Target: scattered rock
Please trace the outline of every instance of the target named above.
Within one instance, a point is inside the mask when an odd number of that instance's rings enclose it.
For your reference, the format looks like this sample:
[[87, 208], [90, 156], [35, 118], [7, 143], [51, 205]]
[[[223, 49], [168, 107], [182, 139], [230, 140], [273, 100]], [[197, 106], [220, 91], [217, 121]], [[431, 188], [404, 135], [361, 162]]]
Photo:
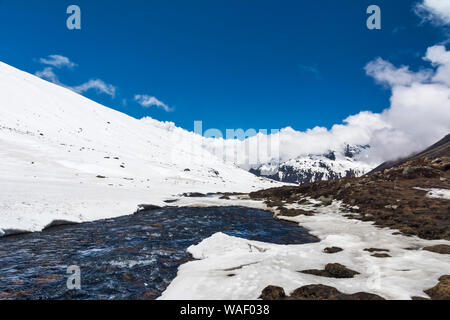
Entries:
[[197, 192], [191, 192], [187, 193], [183, 193], [182, 196], [185, 197], [206, 197], [206, 194], [201, 193]]
[[156, 205], [148, 204], [140, 204], [137, 206], [138, 208], [137, 212], [146, 211], [157, 210], [163, 208], [161, 207]]
[[343, 251], [343, 249], [339, 247], [328, 247], [324, 249], [324, 252], [330, 254], [332, 254], [337, 253]]
[[188, 172], [192, 171], [188, 168], [184, 169], [184, 172]]
[[363, 250], [369, 252], [371, 253], [376, 252], [387, 252], [391, 251], [387, 249], [371, 248], [367, 248]]
[[96, 178], [102, 179], [106, 179], [106, 177], [101, 175], [97, 175]]
[[430, 289], [423, 291], [428, 295], [429, 295], [432, 300], [450, 300], [450, 275], [446, 275], [439, 278], [439, 283], [434, 287]]
[[259, 299], [266, 300], [281, 300], [286, 297], [284, 289], [280, 287], [274, 286], [269, 286], [264, 289], [263, 290], [259, 298]]
[[424, 250], [436, 253], [443, 254], [450, 254], [450, 246], [442, 244], [443, 245], [437, 245], [425, 247], [422, 249]]
[[293, 291], [289, 297], [286, 297], [283, 288], [271, 286], [265, 288], [261, 294], [260, 298], [264, 300], [383, 300], [385, 299], [377, 295], [363, 292], [359, 292], [354, 294], [345, 294], [332, 287], [318, 284], [314, 285], [310, 285], [304, 286]]
[[315, 269], [300, 271], [302, 273], [308, 274], [325, 277], [336, 278], [352, 278], [359, 273], [350, 269], [349, 269], [342, 265], [337, 263], [333, 263], [335, 264], [328, 264], [326, 265], [324, 270], [319, 270]]
[[388, 254], [384, 253], [376, 253], [371, 255], [372, 257], [381, 258], [387, 258], [392, 257]]

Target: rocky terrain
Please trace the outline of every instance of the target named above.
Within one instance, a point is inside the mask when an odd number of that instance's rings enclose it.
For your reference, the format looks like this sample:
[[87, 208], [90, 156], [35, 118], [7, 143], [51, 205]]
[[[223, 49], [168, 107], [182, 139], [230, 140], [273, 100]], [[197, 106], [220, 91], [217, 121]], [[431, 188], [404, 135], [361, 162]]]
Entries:
[[[314, 215], [314, 211], [307, 211], [292, 208], [294, 204], [310, 203], [311, 198], [321, 202], [315, 206], [329, 206], [336, 200], [340, 201], [349, 213], [345, 217], [366, 221], [372, 221], [377, 227], [394, 229], [396, 233], [431, 240], [450, 240], [450, 134], [439, 142], [422, 152], [407, 158], [383, 164], [368, 174], [358, 178], [344, 178], [335, 180], [318, 182], [292, 187], [291, 186], [271, 189], [250, 193], [252, 199], [263, 200], [270, 207], [276, 209], [277, 215], [291, 217], [302, 215]], [[280, 287], [267, 287], [263, 292], [261, 298], [266, 299], [372, 299], [377, 297], [363, 293], [357, 293], [353, 295], [345, 295], [333, 288], [320, 285], [313, 285], [300, 288], [287, 297]], [[306, 270], [301, 272], [323, 276], [340, 277], [352, 277], [355, 273], [344, 266], [329, 264], [322, 270]], [[443, 275], [436, 286], [424, 291], [432, 299], [450, 299], [450, 283], [448, 275]], [[450, 254], [450, 246], [443, 244], [422, 248], [439, 254]], [[379, 258], [390, 258], [388, 250], [372, 248], [365, 251], [373, 252], [372, 256]], [[338, 247], [327, 248], [327, 253], [340, 252]]]

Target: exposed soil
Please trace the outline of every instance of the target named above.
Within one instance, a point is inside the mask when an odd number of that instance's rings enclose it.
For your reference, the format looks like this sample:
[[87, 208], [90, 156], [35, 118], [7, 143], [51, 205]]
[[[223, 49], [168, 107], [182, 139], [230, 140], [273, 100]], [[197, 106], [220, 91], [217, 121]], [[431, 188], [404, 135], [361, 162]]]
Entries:
[[438, 158], [420, 158], [405, 162], [398, 166], [358, 178], [345, 178], [336, 180], [317, 182], [299, 186], [275, 188], [249, 193], [252, 199], [264, 200], [268, 206], [278, 208], [280, 215], [293, 216], [301, 214], [313, 216], [313, 212], [295, 209], [287, 209], [284, 205], [295, 203], [305, 204], [307, 197], [320, 200], [322, 205], [329, 205], [332, 200], [341, 200], [348, 208], [349, 213], [348, 217], [365, 221], [374, 221], [375, 225], [399, 230], [404, 235], [414, 235], [424, 239], [443, 239], [450, 240], [450, 200], [446, 199], [426, 197], [427, 191], [422, 189], [438, 188], [443, 189], [450, 189], [450, 146], [446, 151], [449, 155]]
[[431, 246], [423, 248], [423, 250], [424, 250], [436, 253], [443, 254], [450, 254], [450, 246], [448, 245], [434, 245], [436, 246]]
[[324, 252], [330, 254], [332, 254], [337, 253], [343, 251], [343, 249], [339, 247], [328, 247], [324, 249]]

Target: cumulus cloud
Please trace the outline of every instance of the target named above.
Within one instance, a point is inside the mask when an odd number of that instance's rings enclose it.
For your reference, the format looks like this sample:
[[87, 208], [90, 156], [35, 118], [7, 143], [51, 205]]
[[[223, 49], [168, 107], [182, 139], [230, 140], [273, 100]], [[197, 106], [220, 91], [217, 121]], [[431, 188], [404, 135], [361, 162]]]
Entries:
[[41, 78], [49, 81], [53, 83], [61, 85], [61, 84], [58, 78], [51, 67], [47, 67], [40, 71], [36, 71], [35, 75]]
[[450, 2], [445, 0], [425, 0], [417, 4], [415, 8], [415, 12], [425, 21], [429, 21], [437, 25], [450, 25]]
[[64, 56], [60, 55], [50, 55], [46, 58], [40, 58], [40, 63], [53, 66], [53, 67], [60, 68], [65, 67], [72, 68], [76, 66], [76, 64], [71, 61], [70, 60], [70, 59]]
[[162, 109], [166, 111], [167, 112], [173, 111], [173, 109], [171, 108], [166, 104], [159, 100], [155, 97], [153, 96], [137, 94], [136, 96], [135, 94], [134, 100], [142, 106], [145, 107], [157, 107]]
[[380, 57], [370, 62], [365, 66], [365, 70], [367, 74], [375, 79], [379, 83], [387, 86], [402, 85], [409, 85], [417, 81], [422, 82], [426, 81], [431, 78], [432, 70], [423, 70], [419, 72], [411, 72], [408, 66], [404, 66], [397, 68], [391, 62], [385, 61]]

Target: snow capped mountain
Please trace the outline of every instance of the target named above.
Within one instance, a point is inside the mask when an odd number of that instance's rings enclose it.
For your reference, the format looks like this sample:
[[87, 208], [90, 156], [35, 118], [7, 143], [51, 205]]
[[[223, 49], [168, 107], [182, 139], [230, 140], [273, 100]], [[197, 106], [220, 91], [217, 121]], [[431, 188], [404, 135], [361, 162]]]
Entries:
[[277, 181], [301, 184], [318, 181], [336, 179], [344, 177], [358, 177], [370, 171], [373, 167], [363, 162], [359, 161], [354, 157], [370, 146], [353, 146], [347, 145], [339, 151], [332, 151], [323, 155], [309, 155], [291, 159], [280, 164], [276, 163], [272, 163], [264, 164], [256, 168], [251, 169], [250, 172], [258, 176], [263, 176]]
[[138, 120], [94, 102], [65, 88], [48, 82], [0, 62], [0, 234], [21, 230], [38, 231], [55, 221], [85, 221], [131, 214], [135, 211], [138, 204], [147, 203], [164, 206], [164, 200], [183, 192], [243, 192], [275, 186], [274, 182], [259, 178], [236, 166], [225, 163], [202, 147], [203, 137], [176, 127], [173, 123], [161, 122], [148, 118]]

